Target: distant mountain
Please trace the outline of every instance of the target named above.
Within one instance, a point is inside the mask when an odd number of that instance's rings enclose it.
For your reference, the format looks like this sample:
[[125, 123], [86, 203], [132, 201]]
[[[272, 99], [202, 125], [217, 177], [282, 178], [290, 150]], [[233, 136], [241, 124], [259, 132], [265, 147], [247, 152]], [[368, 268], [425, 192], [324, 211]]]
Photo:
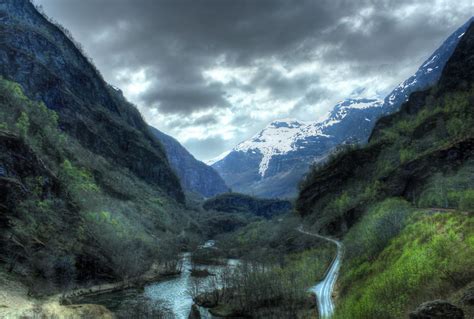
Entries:
[[197, 193], [205, 197], [211, 197], [223, 193], [228, 192], [229, 190], [224, 181], [220, 176], [215, 169], [196, 159], [175, 139], [152, 127], [150, 129], [154, 136], [160, 140], [164, 147], [170, 164], [180, 179], [183, 187], [186, 191]]
[[244, 213], [266, 218], [271, 218], [275, 216], [289, 212], [292, 208], [291, 202], [285, 200], [269, 199], [261, 199], [238, 193], [226, 193], [209, 199], [203, 203], [203, 208], [208, 211], [213, 210], [228, 213]]
[[266, 197], [292, 197], [296, 195], [298, 183], [307, 171], [311, 164], [323, 160], [336, 147], [342, 144], [365, 143], [370, 135], [376, 120], [380, 117], [394, 112], [406, 101], [410, 93], [434, 85], [438, 80], [445, 65], [473, 18], [457, 30], [423, 63], [415, 74], [395, 88], [384, 100], [363, 98], [359, 99], [346, 99], [336, 105], [324, 120], [316, 122], [304, 122], [293, 119], [275, 120], [253, 137], [239, 144], [235, 148], [209, 163], [217, 170], [225, 181], [234, 191]]
[[365, 140], [373, 126], [372, 122], [381, 114], [382, 101], [375, 99], [347, 99], [337, 104], [327, 118], [318, 122], [304, 122], [293, 119], [284, 119], [274, 121], [252, 138], [239, 144], [226, 156], [212, 165], [221, 175], [227, 183], [234, 191], [266, 197], [290, 197], [295, 195], [298, 182], [313, 162], [326, 156], [328, 151], [340, 144]]

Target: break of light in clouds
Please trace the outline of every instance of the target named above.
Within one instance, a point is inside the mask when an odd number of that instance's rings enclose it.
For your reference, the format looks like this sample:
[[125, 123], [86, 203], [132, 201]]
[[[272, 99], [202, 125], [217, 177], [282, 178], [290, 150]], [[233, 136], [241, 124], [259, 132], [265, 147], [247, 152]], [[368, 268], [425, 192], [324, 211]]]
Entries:
[[421, 0], [416, 2], [404, 0], [378, 1], [329, 0], [325, 1], [282, 1], [162, 0], [37, 0], [48, 15], [68, 28], [93, 60], [108, 82], [122, 89], [129, 100], [136, 104], [148, 123], [177, 138], [199, 159], [211, 158], [233, 147], [239, 142], [253, 135], [273, 119], [292, 117], [304, 120], [316, 120], [325, 114], [337, 101], [363, 91], [362, 96], [385, 95], [400, 82], [416, 71], [421, 62], [435, 50], [448, 35], [460, 26], [473, 14], [473, 1]]

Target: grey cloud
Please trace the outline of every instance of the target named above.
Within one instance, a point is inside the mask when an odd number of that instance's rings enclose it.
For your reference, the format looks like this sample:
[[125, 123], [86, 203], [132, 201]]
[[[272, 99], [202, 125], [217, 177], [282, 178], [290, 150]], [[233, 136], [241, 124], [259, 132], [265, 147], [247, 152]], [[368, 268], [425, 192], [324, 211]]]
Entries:
[[[215, 0], [196, 1], [188, 0], [35, 0], [44, 5], [46, 13], [70, 29], [109, 81], [117, 81], [116, 76], [120, 70], [146, 70], [147, 79], [151, 84], [135, 101], [142, 107], [157, 108], [164, 116], [178, 114], [186, 118], [179, 127], [210, 125], [206, 122], [193, 121], [192, 113], [214, 108], [233, 108], [235, 119], [243, 128], [254, 129], [257, 124], [246, 118], [228, 102], [229, 89], [237, 89], [243, 92], [251, 93], [260, 88], [267, 88], [276, 99], [299, 99], [295, 112], [327, 98], [333, 91], [330, 84], [316, 74], [303, 75], [292, 79], [285, 78], [271, 67], [274, 62], [290, 69], [315, 60], [328, 67], [344, 64], [348, 66], [347, 74], [355, 79], [383, 74], [385, 82], [392, 84], [404, 80], [400, 77], [410, 65], [412, 70], [438, 46], [443, 39], [470, 17], [472, 10], [463, 10], [472, 0], [464, 0], [436, 11], [436, 6], [446, 1], [419, 0], [415, 3], [423, 8], [404, 18], [395, 12], [413, 4], [412, 0], [322, 0], [318, 1], [254, 0], [229, 1]], [[223, 85], [204, 80], [202, 72], [218, 65], [229, 67], [257, 67], [257, 74], [248, 85], [235, 80]], [[205, 145], [215, 147], [214, 155], [231, 144], [213, 142]], [[355, 23], [350, 20], [362, 20], [360, 28]], [[113, 84], [123, 85], [127, 83], [125, 79]], [[225, 143], [236, 143], [241, 137]], [[196, 142], [188, 144], [197, 149]], [[197, 151], [201, 154], [210, 152]]]
[[148, 105], [155, 105], [159, 103], [159, 111], [166, 113], [180, 113], [189, 114], [195, 111], [212, 107], [224, 107], [229, 106], [228, 101], [223, 97], [224, 93], [217, 84], [205, 85], [202, 83], [191, 84], [187, 86], [180, 85], [172, 86], [166, 86], [150, 90], [142, 95], [142, 101]]
[[194, 155], [198, 158], [212, 158], [218, 155], [220, 153], [216, 153], [216, 150], [224, 150], [229, 146], [226, 142], [219, 138], [209, 138], [204, 140], [196, 139], [191, 139], [184, 143], [184, 146]]

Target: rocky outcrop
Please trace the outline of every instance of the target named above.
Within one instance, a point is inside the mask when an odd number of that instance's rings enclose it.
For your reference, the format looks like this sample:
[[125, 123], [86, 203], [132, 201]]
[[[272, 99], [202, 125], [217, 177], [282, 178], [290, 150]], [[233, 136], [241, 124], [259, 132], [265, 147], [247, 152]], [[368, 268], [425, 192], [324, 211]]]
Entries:
[[156, 138], [161, 141], [165, 149], [167, 157], [171, 166], [179, 178], [183, 187], [186, 191], [195, 193], [207, 198], [230, 191], [230, 190], [215, 169], [196, 159], [174, 138], [150, 126], [151, 131]]
[[414, 312], [410, 313], [409, 318], [412, 319], [464, 319], [464, 315], [463, 311], [450, 303], [446, 301], [439, 300], [432, 301], [426, 302], [420, 305]]
[[201, 319], [201, 315], [199, 309], [199, 307], [195, 304], [193, 304], [191, 308], [190, 315], [189, 313], [188, 319]]
[[144, 180], [159, 187], [179, 201], [184, 201], [184, 196], [177, 178], [170, 168], [163, 149], [159, 142], [152, 136], [137, 109], [123, 98], [121, 92], [108, 85], [89, 61], [59, 27], [51, 23], [37, 11], [28, 0], [4, 0], [0, 4], [0, 75], [7, 79], [19, 83], [30, 98], [42, 101], [51, 109], [57, 111], [61, 128], [68, 134], [74, 137], [86, 148], [128, 169]]
[[471, 287], [465, 291], [461, 299], [461, 302], [466, 305], [473, 306], [474, 306], [474, 287]]

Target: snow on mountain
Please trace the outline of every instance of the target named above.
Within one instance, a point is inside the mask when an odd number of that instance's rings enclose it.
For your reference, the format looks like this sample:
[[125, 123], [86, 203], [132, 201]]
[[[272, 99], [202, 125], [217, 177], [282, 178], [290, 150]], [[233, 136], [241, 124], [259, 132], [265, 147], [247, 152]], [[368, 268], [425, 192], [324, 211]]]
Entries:
[[262, 177], [264, 176], [272, 157], [276, 154], [282, 155], [294, 150], [297, 148], [296, 141], [299, 138], [298, 133], [301, 132], [301, 128], [306, 126], [309, 124], [293, 119], [283, 119], [274, 121], [253, 137], [237, 145], [233, 150], [237, 152], [259, 152], [263, 155], [259, 167], [259, 172]]
[[[259, 175], [264, 178], [271, 159], [276, 155], [283, 155], [293, 151], [306, 147], [304, 141], [311, 137], [328, 138], [332, 136], [325, 133], [329, 127], [342, 121], [351, 110], [360, 110], [383, 106], [383, 101], [374, 99], [347, 99], [337, 104], [324, 120], [317, 122], [305, 122], [294, 119], [284, 119], [276, 120], [272, 122], [260, 132], [251, 138], [238, 144], [232, 151], [237, 152], [251, 152], [254, 154], [258, 153], [262, 155], [259, 165]], [[224, 155], [220, 160], [226, 157]], [[213, 164], [219, 161], [217, 159]]]
[[385, 106], [388, 113], [396, 111], [401, 104], [406, 101], [411, 93], [416, 91], [425, 89], [437, 82], [448, 59], [450, 58], [460, 39], [464, 34], [469, 25], [474, 21], [474, 17], [471, 17], [467, 22], [448, 37], [444, 42], [421, 66], [416, 73], [400, 84], [385, 98]]

